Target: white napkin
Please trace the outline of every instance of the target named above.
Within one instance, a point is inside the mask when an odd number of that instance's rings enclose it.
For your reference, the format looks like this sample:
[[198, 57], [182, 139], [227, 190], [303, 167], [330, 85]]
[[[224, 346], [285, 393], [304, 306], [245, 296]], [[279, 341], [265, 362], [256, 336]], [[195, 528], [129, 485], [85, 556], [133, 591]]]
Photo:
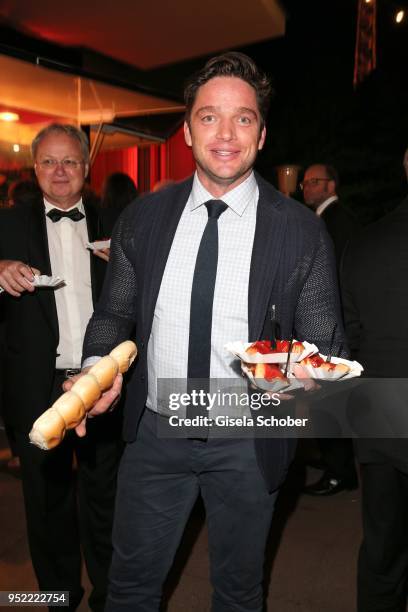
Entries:
[[[65, 283], [65, 282], [61, 277], [57, 276], [34, 275], [33, 286], [38, 287], [48, 287], [55, 288]], [[0, 293], [4, 292], [4, 288], [0, 287]]]
[[59, 286], [65, 283], [65, 282], [61, 277], [57, 276], [35, 275], [34, 278], [33, 285], [36, 287], [50, 287], [54, 288]]
[[109, 239], [107, 240], [100, 240], [92, 242], [88, 242], [86, 245], [88, 249], [95, 250], [101, 250], [106, 248], [110, 248], [110, 246], [111, 240]]

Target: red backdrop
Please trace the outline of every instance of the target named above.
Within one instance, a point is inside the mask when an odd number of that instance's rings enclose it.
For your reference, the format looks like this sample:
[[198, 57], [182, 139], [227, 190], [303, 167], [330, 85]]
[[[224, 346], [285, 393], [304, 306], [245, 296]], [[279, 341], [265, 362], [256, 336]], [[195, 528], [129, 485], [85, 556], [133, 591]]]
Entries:
[[99, 194], [106, 177], [114, 172], [123, 172], [128, 174], [135, 182], [140, 192], [150, 191], [159, 180], [170, 179], [177, 181], [182, 180], [193, 173], [195, 166], [190, 147], [185, 144], [182, 126], [166, 143], [141, 147], [135, 147], [99, 153], [96, 158], [91, 170], [91, 185]]

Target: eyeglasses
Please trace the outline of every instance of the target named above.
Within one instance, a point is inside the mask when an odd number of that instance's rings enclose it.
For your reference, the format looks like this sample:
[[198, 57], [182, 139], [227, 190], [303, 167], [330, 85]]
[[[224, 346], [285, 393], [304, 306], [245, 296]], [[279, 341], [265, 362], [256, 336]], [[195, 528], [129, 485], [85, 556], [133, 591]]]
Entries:
[[65, 169], [63, 170], [73, 171], [77, 169], [81, 165], [85, 162], [82, 160], [79, 161], [71, 158], [66, 158], [62, 160], [58, 160], [51, 158], [46, 158], [35, 164], [41, 167], [41, 169], [46, 170], [55, 170], [59, 164]]
[[299, 185], [301, 190], [303, 190], [307, 185], [316, 186], [319, 182], [323, 181], [324, 182], [329, 182], [333, 179], [325, 178], [312, 178], [310, 179], [302, 182], [301, 181]]

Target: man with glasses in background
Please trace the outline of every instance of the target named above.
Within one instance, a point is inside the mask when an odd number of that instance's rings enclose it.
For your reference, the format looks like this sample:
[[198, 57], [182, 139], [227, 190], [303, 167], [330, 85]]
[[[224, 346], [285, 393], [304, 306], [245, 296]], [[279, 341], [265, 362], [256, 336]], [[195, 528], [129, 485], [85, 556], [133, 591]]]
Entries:
[[[92, 610], [103, 611], [107, 577], [111, 554], [111, 531], [117, 467], [121, 451], [119, 414], [109, 414], [89, 424], [89, 438], [80, 439], [69, 431], [59, 447], [45, 452], [30, 444], [28, 434], [35, 419], [61, 395], [63, 380], [79, 371], [84, 333], [103, 282], [106, 263], [87, 250], [87, 243], [103, 237], [97, 212], [82, 199], [82, 192], [89, 169], [89, 147], [86, 135], [74, 126], [53, 124], [44, 129], [33, 139], [32, 150], [35, 171], [42, 194], [30, 207], [15, 206], [0, 212], [0, 286], [4, 293], [0, 296], [5, 312], [6, 338], [4, 378], [5, 406], [5, 421], [15, 434], [20, 460], [30, 553], [40, 591], [70, 591], [70, 611], [78, 607], [84, 592], [81, 583], [81, 546], [93, 590], [89, 603]], [[64, 282], [54, 288], [36, 286], [36, 276], [60, 276]], [[73, 469], [75, 455], [77, 470]]]
[[[316, 212], [325, 223], [334, 244], [337, 267], [339, 268], [343, 251], [352, 234], [358, 229], [357, 223], [339, 201], [337, 193], [339, 182], [338, 174], [335, 168], [329, 165], [319, 163], [312, 165], [306, 169], [303, 180], [300, 185], [303, 192], [305, 204]], [[320, 479], [304, 488], [304, 492], [311, 495], [320, 496], [332, 495], [346, 489], [356, 489], [358, 482], [354, 462], [354, 456], [352, 443], [351, 439], [337, 438], [323, 438], [318, 440], [322, 461], [320, 467], [324, 470]]]

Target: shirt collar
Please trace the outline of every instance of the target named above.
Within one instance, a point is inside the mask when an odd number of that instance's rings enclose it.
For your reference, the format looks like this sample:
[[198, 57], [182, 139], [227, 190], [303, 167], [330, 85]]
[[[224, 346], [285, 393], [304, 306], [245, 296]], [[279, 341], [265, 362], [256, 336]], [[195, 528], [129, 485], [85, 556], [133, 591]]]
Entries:
[[335, 194], [327, 199], [318, 206], [316, 210], [316, 216], [320, 216], [329, 205], [338, 200], [338, 198]]
[[[85, 211], [82, 199], [82, 197], [81, 197], [76, 204], [67, 209], [64, 209], [64, 211], [68, 212], [75, 208], [79, 208], [78, 209], [81, 213], [85, 214]], [[45, 207], [45, 213], [47, 214], [50, 210], [55, 209], [62, 210], [62, 209], [55, 205], [48, 202], [46, 198], [44, 196], [43, 199]]]
[[[257, 183], [253, 171], [247, 179], [241, 183], [236, 187], [225, 194], [219, 199], [226, 203], [230, 209], [240, 216], [242, 216], [250, 202], [257, 202], [259, 192]], [[209, 200], [216, 199], [205, 188], [198, 177], [197, 172], [195, 172], [192, 189], [190, 197], [190, 210], [193, 211]]]

